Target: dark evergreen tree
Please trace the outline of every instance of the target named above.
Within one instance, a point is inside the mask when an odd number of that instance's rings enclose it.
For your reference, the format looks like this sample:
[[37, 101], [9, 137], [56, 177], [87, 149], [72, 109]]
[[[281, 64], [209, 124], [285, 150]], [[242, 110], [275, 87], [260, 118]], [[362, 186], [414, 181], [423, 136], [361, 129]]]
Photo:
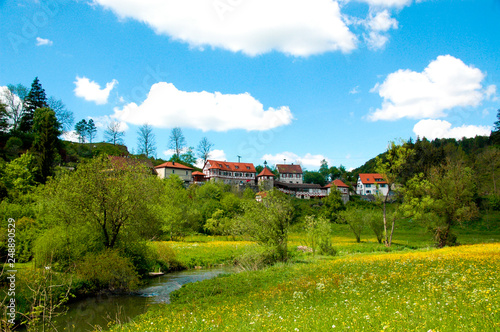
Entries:
[[491, 131], [490, 139], [493, 144], [500, 145], [500, 109], [498, 110], [497, 111], [497, 120], [494, 124], [494, 128], [492, 132]]
[[56, 158], [58, 154], [59, 141], [58, 137], [61, 133], [60, 129], [61, 125], [57, 120], [55, 112], [49, 108], [37, 108], [34, 115], [33, 124], [33, 131], [34, 137], [33, 148], [33, 152], [37, 160], [38, 172], [36, 175], [37, 182], [45, 183], [47, 177], [53, 175], [53, 170]]
[[82, 119], [82, 120], [77, 123], [76, 122], [75, 128], [74, 128], [77, 135], [78, 135], [78, 139], [80, 143], [85, 143], [85, 142], [88, 137], [88, 124], [86, 120], [84, 119]]
[[39, 108], [47, 108], [48, 106], [46, 95], [44, 90], [37, 76], [33, 82], [30, 90], [25, 100], [25, 111], [21, 120], [20, 129], [24, 132], [30, 132], [33, 130], [35, 110]]
[[92, 143], [96, 135], [97, 131], [97, 129], [93, 119], [90, 119], [87, 124], [87, 132], [88, 138], [90, 143]]

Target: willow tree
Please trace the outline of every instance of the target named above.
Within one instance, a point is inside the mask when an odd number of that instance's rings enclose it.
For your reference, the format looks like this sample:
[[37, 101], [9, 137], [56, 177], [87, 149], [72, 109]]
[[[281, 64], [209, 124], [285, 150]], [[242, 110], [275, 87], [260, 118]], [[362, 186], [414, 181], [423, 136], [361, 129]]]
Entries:
[[157, 209], [162, 189], [160, 181], [152, 175], [150, 170], [140, 162], [125, 158], [101, 156], [79, 166], [76, 171], [64, 174], [59, 178], [48, 183], [45, 190], [44, 199], [49, 214], [58, 222], [70, 228], [74, 225], [79, 227], [83, 226], [95, 232], [104, 247], [109, 248], [114, 248], [123, 233], [131, 233], [138, 235], [151, 236], [159, 220], [159, 214]]

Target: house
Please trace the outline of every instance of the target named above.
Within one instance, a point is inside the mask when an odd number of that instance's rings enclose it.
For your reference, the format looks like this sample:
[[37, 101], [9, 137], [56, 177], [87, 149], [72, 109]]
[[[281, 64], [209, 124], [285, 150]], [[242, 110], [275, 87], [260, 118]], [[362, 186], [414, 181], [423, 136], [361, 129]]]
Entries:
[[356, 189], [356, 193], [359, 195], [374, 195], [381, 194], [385, 196], [389, 190], [387, 182], [382, 174], [375, 173], [371, 173], [367, 174], [359, 174]]
[[248, 183], [255, 184], [256, 174], [256, 169], [252, 163], [242, 163], [221, 161], [211, 160], [207, 160], [203, 168], [203, 172], [205, 177], [208, 181], [221, 181], [227, 184], [244, 184]]
[[201, 172], [197, 171], [196, 171], [192, 173], [193, 178], [193, 182], [196, 184], [201, 184], [205, 182], [205, 174]]
[[163, 179], [168, 178], [173, 174], [177, 175], [187, 184], [192, 183], [192, 176], [193, 168], [184, 165], [177, 162], [167, 162], [157, 166], [154, 168], [159, 178]]
[[321, 198], [327, 196], [327, 190], [318, 184], [291, 183], [278, 181], [275, 181], [274, 184], [275, 188], [288, 195], [301, 199]]
[[278, 171], [279, 175], [278, 180], [279, 181], [283, 183], [287, 183], [302, 184], [303, 182], [303, 173], [302, 169], [300, 165], [296, 165], [292, 164], [277, 164], [276, 167]]
[[260, 172], [257, 176], [257, 182], [259, 186], [262, 190], [271, 190], [274, 186], [275, 175], [274, 175], [270, 169], [265, 166], [261, 173]]
[[331, 191], [332, 187], [334, 187], [339, 191], [340, 191], [343, 202], [346, 203], [349, 201], [349, 186], [347, 185], [342, 181], [338, 179], [336, 179], [324, 187], [325, 188], [327, 189], [327, 195], [329, 195]]

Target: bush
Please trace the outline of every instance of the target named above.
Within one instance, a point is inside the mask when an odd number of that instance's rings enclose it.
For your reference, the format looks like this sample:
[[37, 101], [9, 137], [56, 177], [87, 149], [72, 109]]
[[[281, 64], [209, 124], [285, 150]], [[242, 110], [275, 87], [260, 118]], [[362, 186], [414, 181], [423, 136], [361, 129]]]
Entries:
[[249, 250], [242, 255], [236, 258], [234, 262], [235, 266], [241, 271], [255, 271], [260, 270], [266, 267], [271, 265], [277, 261], [274, 253], [270, 251], [266, 251], [258, 248], [254, 248]]
[[177, 260], [176, 255], [174, 251], [168, 243], [162, 242], [156, 242], [152, 244], [156, 254], [156, 258], [158, 266], [164, 271], [172, 271], [184, 269], [183, 268], [182, 264]]
[[126, 241], [120, 242], [118, 248], [121, 254], [125, 257], [129, 259], [135, 268], [140, 277], [144, 276], [153, 271], [157, 263], [156, 252], [151, 248], [147, 245], [146, 241], [139, 241]]
[[331, 225], [329, 221], [323, 217], [306, 216], [306, 224], [308, 244], [312, 247], [313, 257], [317, 251], [318, 253], [325, 255], [330, 255], [335, 256], [337, 253], [336, 249], [332, 247], [331, 234]]
[[72, 266], [76, 262], [82, 259], [88, 252], [98, 252], [104, 249], [99, 237], [90, 229], [83, 227], [74, 227], [70, 231], [61, 226], [57, 226], [48, 230], [35, 241], [34, 252], [34, 258], [37, 267], [51, 265], [57, 271], [63, 271]]
[[91, 292], [102, 291], [129, 291], [137, 288], [139, 284], [139, 277], [130, 259], [125, 257], [120, 256], [117, 250], [109, 249], [98, 254], [90, 254], [85, 257], [82, 262], [77, 265], [76, 272], [77, 277], [84, 281], [86, 290]]

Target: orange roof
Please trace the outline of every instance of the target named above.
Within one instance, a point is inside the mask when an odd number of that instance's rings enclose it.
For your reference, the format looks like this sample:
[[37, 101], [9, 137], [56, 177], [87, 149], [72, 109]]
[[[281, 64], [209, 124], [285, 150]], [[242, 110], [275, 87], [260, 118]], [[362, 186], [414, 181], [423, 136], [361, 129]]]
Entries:
[[370, 173], [368, 174], [359, 174], [359, 178], [360, 178], [363, 184], [378, 184], [376, 183], [383, 184], [387, 184], [387, 182], [384, 177], [383, 175], [376, 173]]
[[297, 174], [301, 174], [303, 173], [302, 169], [300, 165], [288, 164], [277, 164], [276, 166], [278, 170], [278, 172], [282, 174], [287, 173]]
[[164, 163], [155, 167], [155, 169], [160, 168], [173, 168], [178, 169], [193, 170], [193, 168], [186, 166], [177, 162], [167, 162], [165, 163]]
[[196, 171], [191, 174], [194, 176], [205, 176], [205, 174], [201, 172], [197, 171]]
[[210, 166], [207, 168], [212, 169], [219, 169], [228, 171], [237, 172], [256, 173], [256, 170], [253, 164], [254, 163], [243, 163], [231, 162], [221, 161], [211, 160], [207, 160], [205, 166], [207, 166], [207, 162]]
[[266, 166], [260, 174], [259, 173], [257, 177], [266, 176], [274, 176], [272, 177], [276, 176], [271, 172], [273, 171], [269, 170]]
[[325, 188], [329, 188], [333, 186], [334, 184], [337, 187], [344, 187], [349, 188], [348, 185], [347, 185], [342, 181], [338, 179], [337, 179], [325, 186]]

